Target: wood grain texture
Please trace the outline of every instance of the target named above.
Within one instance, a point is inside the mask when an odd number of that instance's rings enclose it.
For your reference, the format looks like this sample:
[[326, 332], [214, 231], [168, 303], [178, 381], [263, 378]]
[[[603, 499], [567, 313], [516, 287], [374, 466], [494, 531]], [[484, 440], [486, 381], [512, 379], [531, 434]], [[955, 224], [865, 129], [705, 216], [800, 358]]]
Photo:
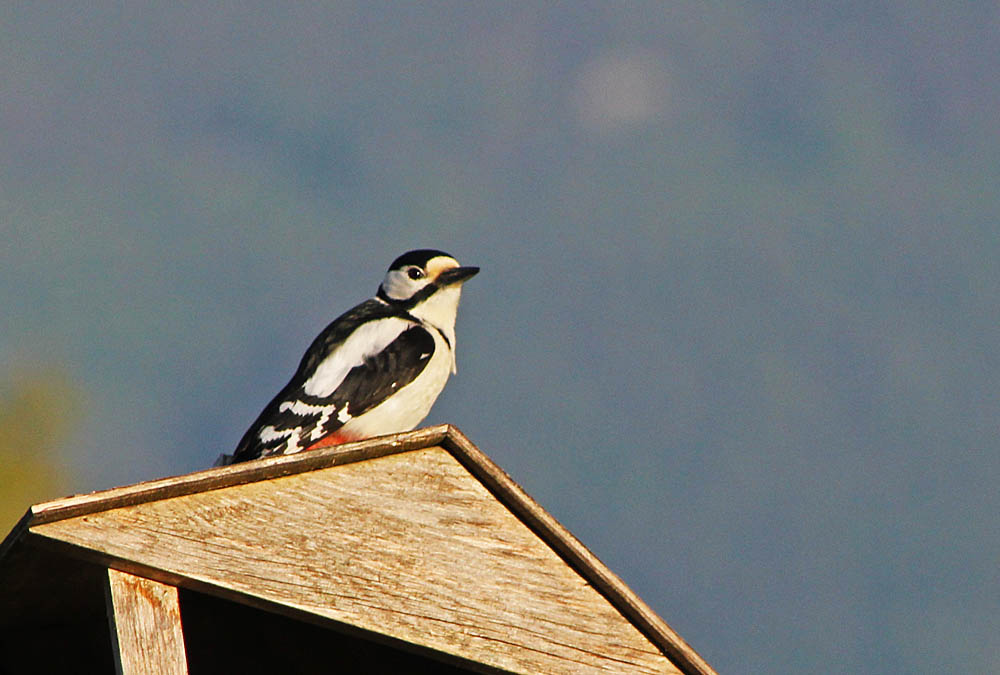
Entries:
[[34, 525], [31, 534], [94, 550], [113, 562], [159, 570], [171, 578], [287, 606], [511, 671], [529, 673], [680, 673], [662, 652], [599, 592], [494, 496], [451, 455], [438, 446], [350, 464], [190, 494]]
[[122, 675], [187, 675], [187, 667], [177, 588], [109, 568], [107, 590], [108, 617], [117, 674]]
[[[493, 494], [626, 617], [684, 672], [694, 675], [712, 675], [715, 671], [654, 612], [584, 546], [533, 500], [508, 476], [453, 425], [441, 425], [293, 455], [265, 459], [83, 495], [78, 495], [33, 506], [0, 546], [0, 564], [8, 559], [11, 548], [25, 548], [29, 527], [115, 508], [219, 489], [361, 461], [440, 444], [485, 485]], [[118, 567], [174, 583], [182, 578], [128, 559], [118, 559]], [[110, 557], [83, 548], [63, 547], [59, 553], [105, 564]], [[271, 605], [270, 610], [281, 609], [282, 605]], [[226, 588], [208, 592], [227, 593]], [[5, 594], [0, 585], [0, 601]], [[261, 600], [260, 606], [272, 604]]]
[[272, 457], [160, 479], [148, 481], [132, 485], [65, 497], [32, 506], [0, 545], [0, 557], [25, 530], [34, 525], [119, 507], [144, 503], [150, 501], [264, 480], [388, 455], [438, 444], [455, 428], [448, 425], [440, 425], [291, 455]]
[[495, 496], [562, 557], [572, 567], [583, 575], [626, 617], [631, 621], [685, 673], [692, 675], [717, 675], [715, 670], [633, 591], [570, 532], [532, 498], [498, 466], [456, 429], [451, 429], [444, 444], [460, 462], [490, 490]]

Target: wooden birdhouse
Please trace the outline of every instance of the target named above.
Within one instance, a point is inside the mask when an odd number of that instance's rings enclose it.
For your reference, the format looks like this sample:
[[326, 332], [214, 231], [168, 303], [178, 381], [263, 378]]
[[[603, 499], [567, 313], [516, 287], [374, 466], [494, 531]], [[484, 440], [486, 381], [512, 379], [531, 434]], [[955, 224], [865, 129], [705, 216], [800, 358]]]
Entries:
[[32, 507], [0, 547], [0, 673], [428, 673], [713, 673], [712, 669], [631, 590], [454, 427], [445, 425], [336, 447], [244, 463], [45, 503]]

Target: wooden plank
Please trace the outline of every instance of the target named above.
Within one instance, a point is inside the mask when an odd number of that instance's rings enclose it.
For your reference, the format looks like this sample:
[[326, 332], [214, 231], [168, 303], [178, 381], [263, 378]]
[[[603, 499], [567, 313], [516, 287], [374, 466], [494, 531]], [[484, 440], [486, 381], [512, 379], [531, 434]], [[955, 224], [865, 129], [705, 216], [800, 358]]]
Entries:
[[107, 599], [108, 616], [117, 675], [186, 675], [187, 667], [177, 588], [148, 579], [108, 568]]
[[[57, 500], [33, 507], [0, 546], [0, 560], [31, 526], [106, 510], [301, 473], [439, 444], [446, 449], [488, 488], [506, 506], [603, 595], [685, 673], [708, 675], [715, 673], [704, 660], [592, 553], [533, 500], [505, 473], [452, 425], [438, 426], [289, 456], [266, 459], [84, 495]], [[142, 571], [148, 569], [131, 561], [123, 561], [121, 566]], [[150, 570], [159, 577], [174, 580], [171, 575], [163, 571]], [[81, 548], [76, 555], [88, 556]]]
[[443, 445], [504, 504], [509, 508], [574, 568], [586, 578], [617, 608], [666, 654], [686, 675], [717, 675], [715, 670], [654, 611], [584, 545], [533, 499], [497, 465], [493, 462], [457, 429], [452, 429]]
[[32, 526], [32, 534], [95, 550], [110, 560], [156, 569], [185, 585], [253, 598], [307, 612], [502, 669], [528, 673], [679, 673], [664, 654], [579, 574], [568, 565], [444, 449], [432, 447], [338, 467], [168, 499]]
[[13, 544], [17, 536], [30, 526], [126, 506], [253, 482], [360, 461], [439, 444], [453, 428], [446, 424], [290, 455], [273, 457], [204, 470], [184, 475], [148, 481], [132, 485], [62, 498], [32, 506], [14, 529], [0, 546], [0, 555]]

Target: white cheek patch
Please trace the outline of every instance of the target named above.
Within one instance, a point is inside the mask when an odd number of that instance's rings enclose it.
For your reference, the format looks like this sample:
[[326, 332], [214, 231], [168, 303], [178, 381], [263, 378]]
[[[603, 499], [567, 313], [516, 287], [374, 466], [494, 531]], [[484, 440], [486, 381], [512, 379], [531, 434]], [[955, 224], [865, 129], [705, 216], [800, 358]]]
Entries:
[[388, 272], [382, 284], [382, 288], [389, 297], [395, 300], [403, 300], [411, 297], [430, 282], [425, 278], [413, 280], [403, 271], [396, 270]]

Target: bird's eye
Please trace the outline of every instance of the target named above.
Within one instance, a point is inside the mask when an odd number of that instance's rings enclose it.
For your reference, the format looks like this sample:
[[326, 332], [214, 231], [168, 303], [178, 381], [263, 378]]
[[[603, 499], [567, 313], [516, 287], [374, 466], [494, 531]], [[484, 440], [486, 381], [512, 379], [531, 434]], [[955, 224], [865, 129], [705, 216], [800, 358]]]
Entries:
[[426, 275], [420, 268], [416, 267], [410, 267], [407, 273], [410, 279], [417, 280], [422, 278]]

